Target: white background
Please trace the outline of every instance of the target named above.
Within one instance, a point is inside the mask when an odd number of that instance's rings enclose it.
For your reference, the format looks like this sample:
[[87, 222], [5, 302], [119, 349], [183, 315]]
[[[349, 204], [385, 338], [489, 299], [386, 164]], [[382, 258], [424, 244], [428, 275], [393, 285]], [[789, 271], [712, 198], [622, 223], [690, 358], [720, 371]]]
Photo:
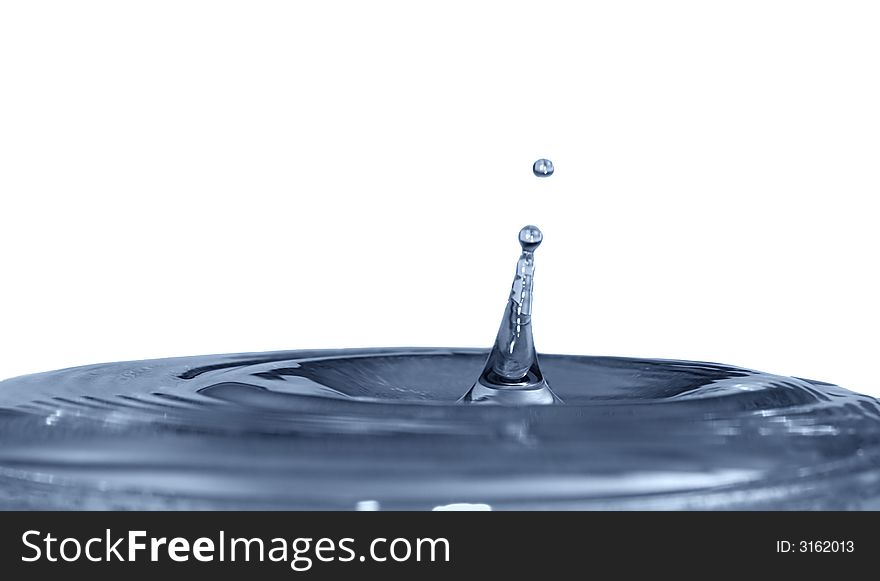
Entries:
[[[412, 2], [26, 1], [0, 5], [0, 377], [95, 362], [206, 353], [356, 346], [489, 346], [498, 327], [518, 253], [516, 233], [527, 222], [541, 226], [546, 240], [538, 252], [534, 322], [539, 351], [678, 358], [718, 361], [838, 383], [880, 396], [877, 201], [880, 185], [880, 3], [815, 1]], [[543, 181], [531, 175], [531, 163], [541, 156], [554, 160], [557, 172]]]

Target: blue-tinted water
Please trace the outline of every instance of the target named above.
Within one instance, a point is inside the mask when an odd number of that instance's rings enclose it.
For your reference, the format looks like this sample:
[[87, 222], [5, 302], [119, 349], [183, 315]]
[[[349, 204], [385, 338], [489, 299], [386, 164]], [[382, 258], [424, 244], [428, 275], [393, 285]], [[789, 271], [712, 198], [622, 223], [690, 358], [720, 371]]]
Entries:
[[541, 368], [563, 405], [492, 406], [459, 404], [485, 363], [487, 351], [406, 349], [225, 355], [96, 365], [0, 381], [0, 507], [14, 508], [356, 508], [362, 502], [376, 503], [383, 509], [427, 509], [454, 503], [480, 503], [496, 508], [880, 508], [880, 406], [876, 400], [827, 384], [764, 374], [729, 366], [681, 361], [541, 355]]
[[538, 177], [549, 177], [554, 173], [555, 169], [553, 164], [550, 160], [541, 158], [535, 161], [532, 168], [534, 174]]
[[133, 509], [260, 508], [313, 509], [419, 509], [473, 507], [500, 509], [880, 509], [880, 407], [877, 400], [827, 384], [710, 363], [536, 354], [531, 325], [535, 251], [544, 236], [531, 225], [520, 231], [521, 253], [499, 330], [491, 351], [456, 349], [391, 349], [283, 352], [209, 356], [102, 364], [27, 376], [0, 382], [0, 508]]

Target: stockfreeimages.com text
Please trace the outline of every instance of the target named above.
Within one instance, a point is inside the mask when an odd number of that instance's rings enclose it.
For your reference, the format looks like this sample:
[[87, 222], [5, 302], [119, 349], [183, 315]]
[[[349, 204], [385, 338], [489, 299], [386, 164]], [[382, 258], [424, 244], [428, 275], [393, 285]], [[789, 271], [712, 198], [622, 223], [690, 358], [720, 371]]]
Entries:
[[182, 537], [152, 537], [142, 530], [131, 530], [122, 535], [114, 535], [110, 529], [106, 529], [104, 535], [85, 539], [69, 537], [61, 538], [36, 530], [25, 531], [21, 536], [24, 549], [21, 559], [25, 562], [49, 561], [74, 562], [83, 559], [93, 562], [134, 562], [141, 560], [155, 562], [167, 559], [178, 562], [195, 561], [206, 562], [267, 561], [288, 563], [293, 571], [308, 571], [316, 563], [364, 561], [389, 562], [450, 562], [450, 545], [446, 538], [392, 538], [378, 537], [370, 540], [367, 550], [362, 554], [357, 554], [355, 538], [347, 537], [337, 539], [301, 537], [291, 539], [279, 538], [264, 539], [257, 537], [227, 537], [225, 531], [220, 530], [215, 537], [199, 537], [193, 540]]

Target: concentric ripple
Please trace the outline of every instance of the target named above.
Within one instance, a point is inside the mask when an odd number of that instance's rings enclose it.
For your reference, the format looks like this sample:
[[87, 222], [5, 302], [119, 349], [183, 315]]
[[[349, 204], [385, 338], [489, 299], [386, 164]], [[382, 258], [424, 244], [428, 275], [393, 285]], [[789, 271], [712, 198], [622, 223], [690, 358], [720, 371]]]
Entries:
[[564, 404], [527, 406], [476, 405], [457, 402], [483, 370], [487, 351], [447, 349], [304, 351], [208, 356], [93, 365], [0, 381], [0, 508], [141, 509], [351, 509], [366, 505], [383, 509], [430, 509], [457, 503], [486, 504], [495, 509], [849, 509], [880, 508], [880, 406], [875, 399], [824, 383], [771, 375], [725, 365], [680, 361], [551, 355], [539, 356], [545, 377]]

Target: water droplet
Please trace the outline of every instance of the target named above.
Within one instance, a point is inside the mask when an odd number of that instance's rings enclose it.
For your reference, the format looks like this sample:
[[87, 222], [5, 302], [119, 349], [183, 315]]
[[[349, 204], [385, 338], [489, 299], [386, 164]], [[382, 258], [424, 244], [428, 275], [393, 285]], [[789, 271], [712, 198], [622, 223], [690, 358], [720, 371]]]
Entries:
[[519, 233], [519, 241], [522, 249], [532, 252], [540, 245], [543, 239], [543, 233], [535, 226], [529, 225], [522, 228]]
[[532, 294], [534, 271], [534, 252], [543, 240], [542, 232], [536, 226], [528, 225], [520, 230], [518, 238], [522, 249], [504, 316], [491, 351], [482, 373], [477, 381], [461, 400], [466, 402], [503, 404], [510, 405], [544, 404], [561, 403], [560, 399], [552, 392], [539, 367], [531, 329]]
[[555, 169], [553, 164], [550, 160], [542, 158], [534, 162], [533, 167], [533, 172], [536, 176], [541, 177], [548, 177], [553, 174]]

